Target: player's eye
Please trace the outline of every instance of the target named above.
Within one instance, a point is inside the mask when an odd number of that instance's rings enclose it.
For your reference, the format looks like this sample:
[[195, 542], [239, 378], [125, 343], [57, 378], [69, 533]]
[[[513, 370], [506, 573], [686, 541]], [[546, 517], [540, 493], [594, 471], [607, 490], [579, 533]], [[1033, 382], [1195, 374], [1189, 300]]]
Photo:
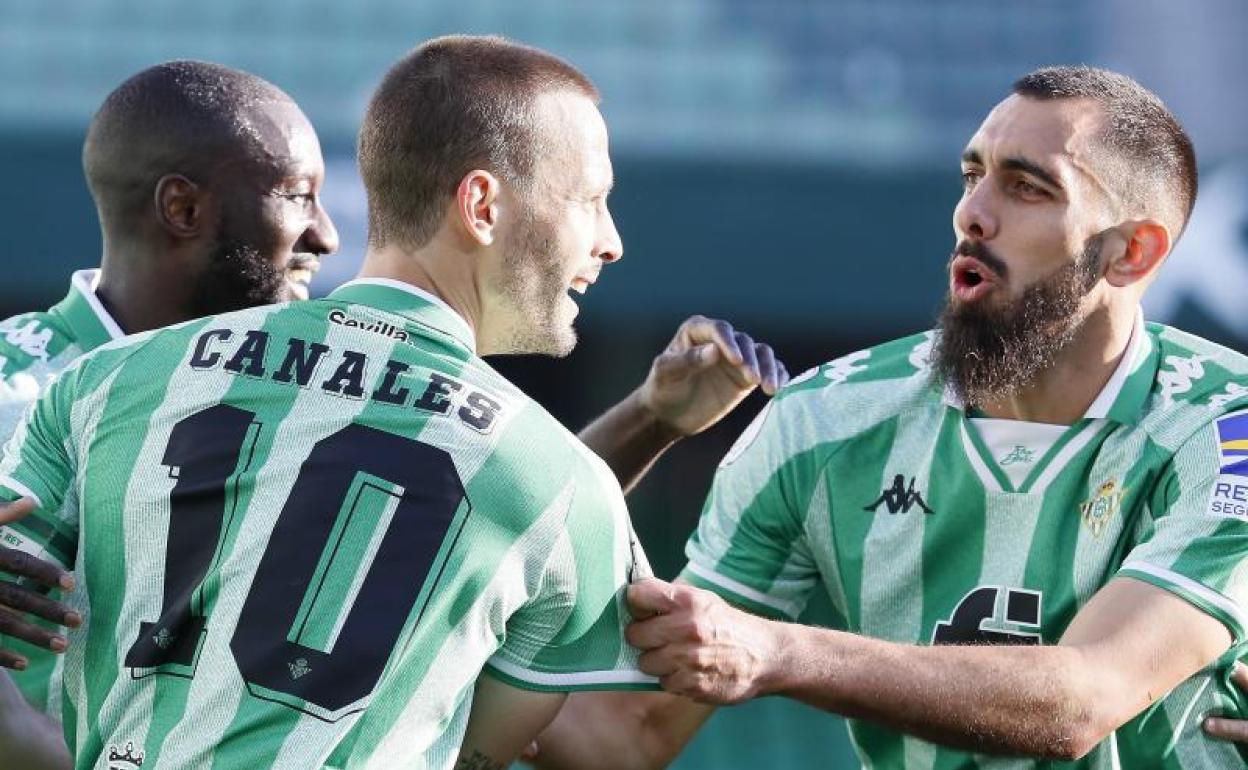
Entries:
[[1015, 192], [1022, 196], [1031, 198], [1048, 197], [1048, 192], [1043, 188], [1025, 179], [1019, 179], [1014, 182], [1013, 187]]
[[978, 172], [973, 170], [963, 170], [962, 175], [963, 186], [968, 189], [974, 186], [979, 180], [980, 176]]

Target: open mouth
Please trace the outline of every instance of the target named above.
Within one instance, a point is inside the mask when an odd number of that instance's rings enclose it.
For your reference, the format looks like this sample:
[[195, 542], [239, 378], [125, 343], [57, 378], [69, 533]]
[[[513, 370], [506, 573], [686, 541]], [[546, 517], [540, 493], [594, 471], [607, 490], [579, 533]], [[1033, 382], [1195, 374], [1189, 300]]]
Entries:
[[580, 295], [584, 295], [593, 281], [585, 278], [577, 277], [570, 282], [569, 291], [574, 292]]
[[998, 277], [979, 260], [969, 256], [957, 256], [951, 266], [951, 290], [959, 299], [968, 300], [976, 299], [989, 291], [993, 285], [999, 282]]

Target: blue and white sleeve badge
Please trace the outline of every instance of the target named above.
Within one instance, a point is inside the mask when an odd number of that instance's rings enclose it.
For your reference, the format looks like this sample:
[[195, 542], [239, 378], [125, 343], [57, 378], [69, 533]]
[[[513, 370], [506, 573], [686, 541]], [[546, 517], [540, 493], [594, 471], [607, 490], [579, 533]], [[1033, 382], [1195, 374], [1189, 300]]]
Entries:
[[1248, 411], [1222, 416], [1216, 421], [1220, 458], [1220, 474], [1215, 483], [1209, 510], [1212, 514], [1243, 519], [1248, 519]]

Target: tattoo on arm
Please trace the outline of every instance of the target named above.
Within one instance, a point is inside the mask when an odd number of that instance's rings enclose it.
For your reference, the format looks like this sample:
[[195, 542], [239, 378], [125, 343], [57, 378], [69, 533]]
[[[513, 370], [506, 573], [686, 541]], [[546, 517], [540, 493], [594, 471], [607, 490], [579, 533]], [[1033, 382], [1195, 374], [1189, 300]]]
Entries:
[[454, 767], [454, 770], [504, 770], [505, 764], [495, 762], [489, 757], [474, 749], [471, 756], [466, 757], [461, 756]]

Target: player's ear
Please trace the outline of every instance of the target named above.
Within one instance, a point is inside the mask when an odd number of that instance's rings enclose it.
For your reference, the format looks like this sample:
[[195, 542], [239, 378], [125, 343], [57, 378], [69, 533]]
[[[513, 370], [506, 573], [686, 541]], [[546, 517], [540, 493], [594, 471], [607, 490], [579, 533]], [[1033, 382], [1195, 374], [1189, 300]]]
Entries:
[[499, 215], [499, 198], [501, 191], [501, 183], [492, 173], [482, 170], [473, 170], [464, 176], [456, 190], [454, 216], [462, 231], [477, 245], [488, 246], [493, 243]]
[[1172, 243], [1168, 228], [1155, 220], [1139, 220], [1125, 223], [1112, 229], [1120, 247], [1115, 250], [1106, 266], [1105, 279], [1116, 288], [1130, 286], [1153, 275], [1168, 254]]
[[184, 238], [193, 238], [200, 234], [204, 225], [205, 215], [205, 192], [194, 182], [184, 176], [177, 174], [167, 174], [158, 180], [155, 187], [154, 203], [158, 221], [173, 237]]

